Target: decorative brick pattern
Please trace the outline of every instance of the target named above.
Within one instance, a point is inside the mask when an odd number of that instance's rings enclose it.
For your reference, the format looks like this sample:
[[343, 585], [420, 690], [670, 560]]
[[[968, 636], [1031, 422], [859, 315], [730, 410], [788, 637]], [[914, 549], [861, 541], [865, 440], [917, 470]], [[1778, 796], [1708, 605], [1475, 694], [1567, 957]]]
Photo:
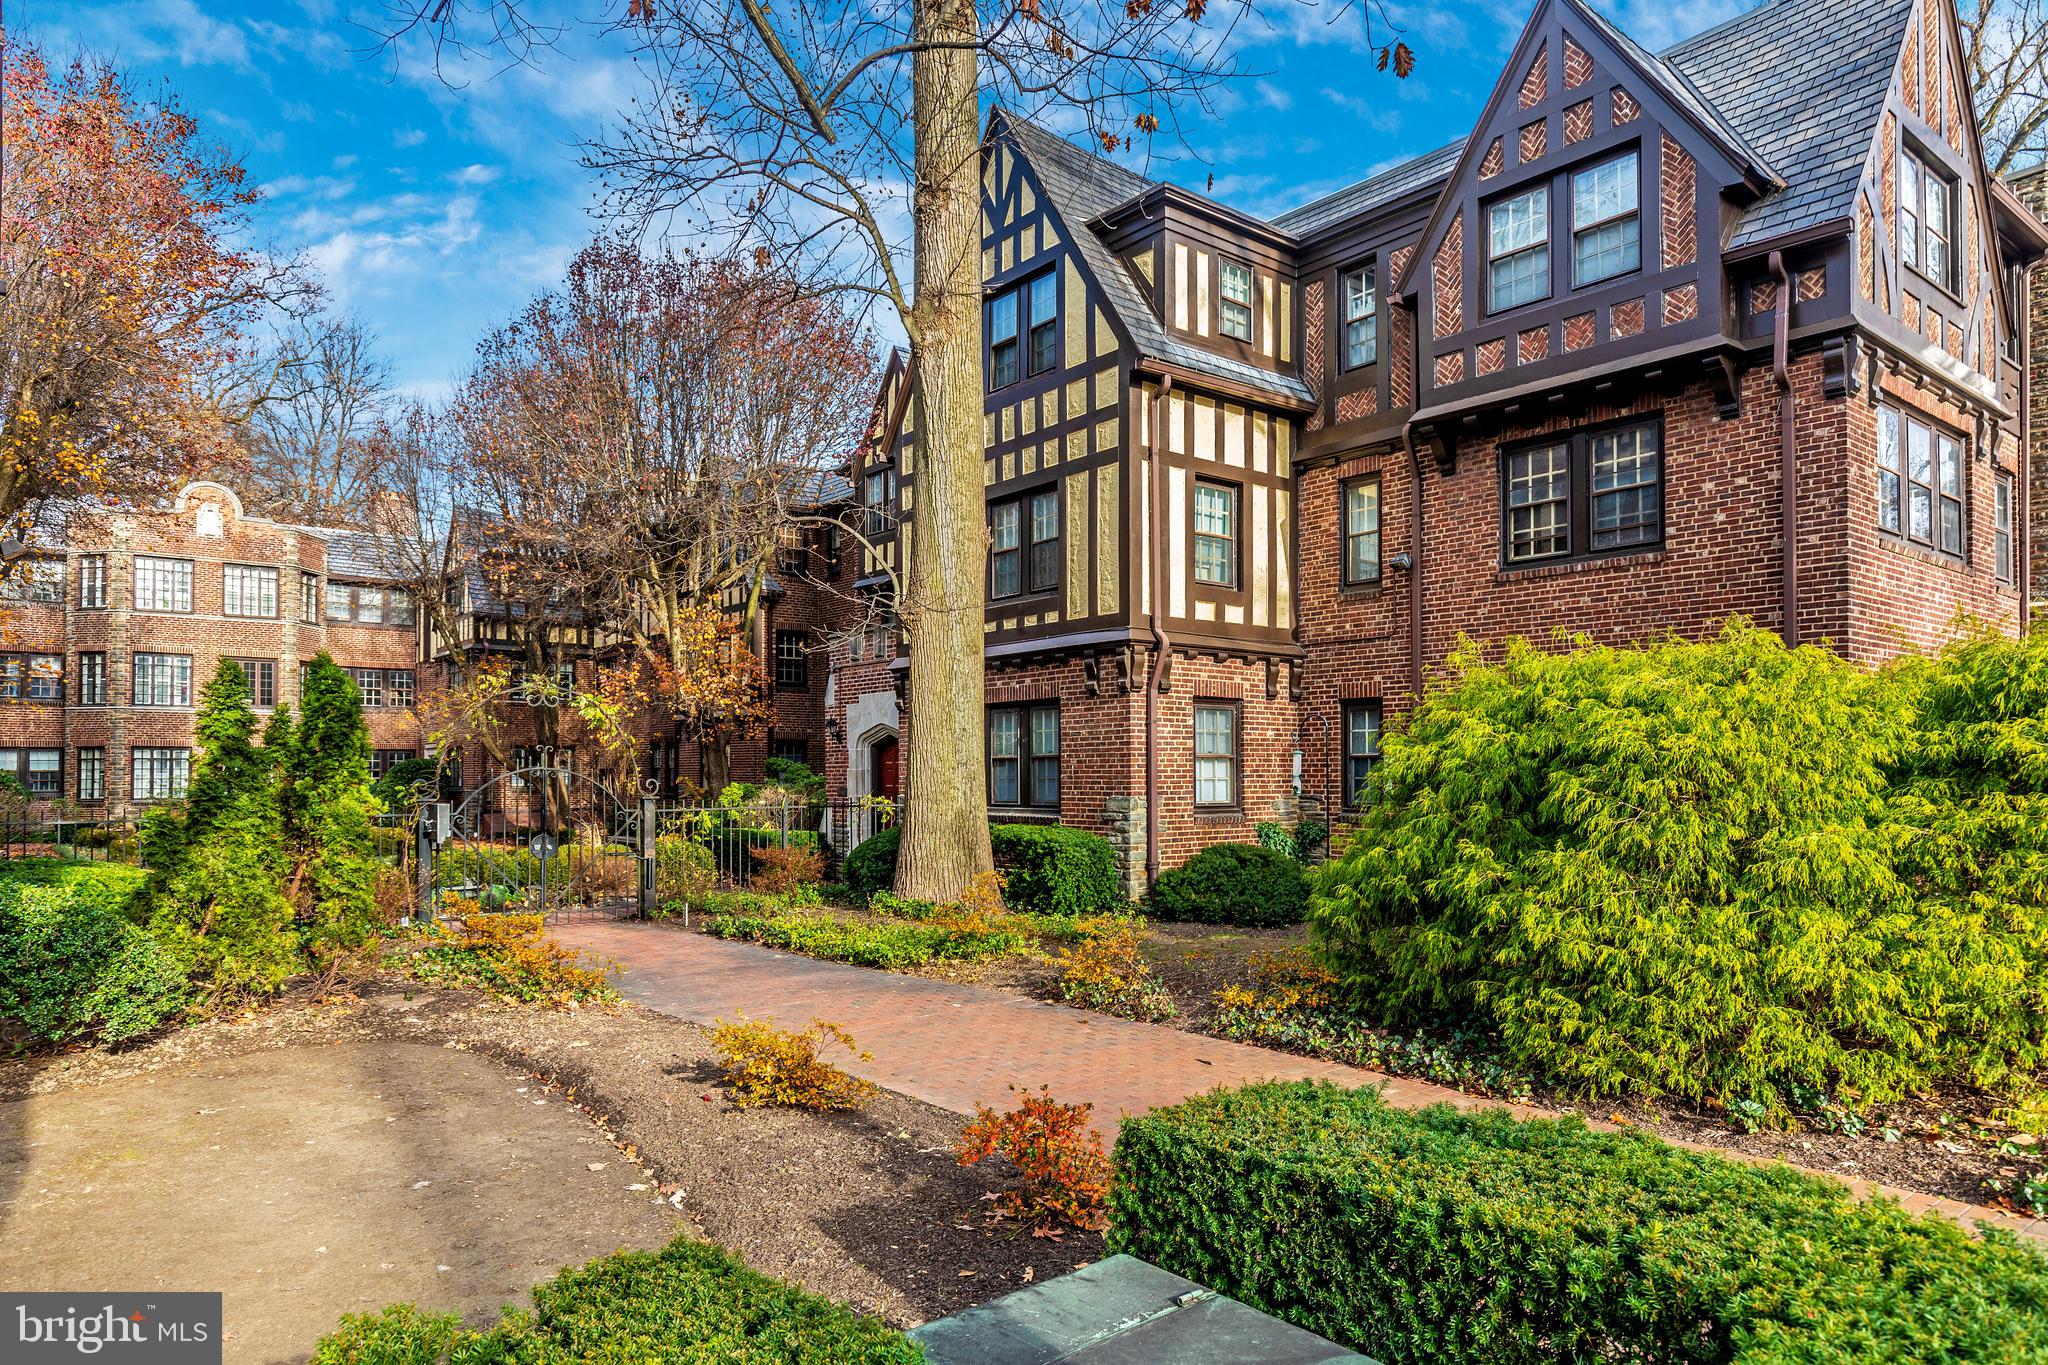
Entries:
[[1689, 283], [1664, 291], [1663, 298], [1663, 324], [1671, 325], [1692, 320], [1698, 316], [1698, 289], [1696, 283]]
[[1949, 354], [1959, 360], [1963, 359], [1963, 347], [1964, 343], [1962, 329], [1952, 321], [1947, 324], [1947, 349]]
[[[1391, 309], [1392, 350], [1390, 368], [1390, 404], [1397, 409], [1413, 408], [1416, 401], [1417, 378], [1416, 367], [1416, 315], [1413, 309], [1397, 303]], [[1395, 269], [1398, 277], [1402, 252], [1397, 252]]]
[[1563, 122], [1565, 143], [1574, 144], [1589, 139], [1593, 130], [1593, 102], [1588, 99], [1565, 108]]
[[1753, 315], [1760, 315], [1775, 310], [1778, 302], [1778, 288], [1776, 280], [1768, 278], [1753, 282], [1748, 289], [1748, 311]]
[[1797, 273], [1795, 280], [1795, 297], [1797, 302], [1809, 302], [1822, 298], [1826, 292], [1826, 268], [1817, 267], [1802, 270]]
[[1906, 39], [1904, 55], [1902, 60], [1903, 70], [1902, 87], [1906, 106], [1916, 113], [1920, 111], [1919, 53], [1917, 32], [1909, 29]]
[[1326, 358], [1325, 295], [1325, 280], [1319, 276], [1305, 285], [1302, 294], [1303, 324], [1303, 378], [1312, 395], [1320, 396], [1324, 379]]
[[1883, 249], [1888, 256], [1892, 247], [1894, 227], [1897, 220], [1897, 120], [1895, 115], [1887, 113], [1882, 120], [1880, 132], [1881, 162], [1879, 181], [1883, 224]]
[[1610, 309], [1609, 318], [1610, 335], [1617, 339], [1632, 337], [1642, 333], [1645, 323], [1645, 300], [1638, 298], [1615, 303]]
[[1953, 149], [1959, 153], [1964, 153], [1964, 133], [1955, 90], [1952, 83], [1946, 94], [1946, 125], [1948, 141]]
[[1437, 251], [1434, 263], [1434, 335], [1440, 338], [1461, 330], [1463, 323], [1464, 274], [1462, 244], [1463, 218], [1462, 209], [1454, 218]]
[[1584, 349], [1594, 344], [1596, 337], [1595, 315], [1590, 311], [1569, 316], [1563, 320], [1564, 351], [1571, 352]]
[[1378, 407], [1377, 387], [1365, 388], [1338, 396], [1336, 407], [1336, 417], [1339, 422], [1347, 422], [1375, 414]]
[[1534, 162], [1544, 155], [1547, 145], [1547, 122], [1542, 119], [1521, 127], [1518, 137], [1519, 160], [1523, 164]]
[[1504, 153], [1503, 142], [1500, 137], [1495, 137], [1491, 142], [1482, 160], [1478, 174], [1481, 179], [1488, 179], [1498, 176], [1504, 168]]
[[1922, 29], [1923, 41], [1921, 47], [1924, 67], [1925, 91], [1924, 115], [1929, 123], [1939, 126], [1942, 101], [1942, 54], [1943, 50], [1940, 0], [1924, 0]]
[[1434, 368], [1434, 382], [1437, 387], [1443, 387], [1461, 382], [1465, 376], [1464, 354], [1461, 350], [1436, 357]]
[[1941, 345], [1943, 340], [1942, 319], [1930, 306], [1925, 312], [1926, 322], [1926, 335], [1929, 342], [1937, 346]]
[[1966, 241], [1966, 297], [1974, 299], [1979, 291], [1979, 249], [1980, 235], [1974, 187], [1964, 186], [1964, 209], [1962, 217], [1961, 229]]
[[1691, 156], [1666, 133], [1661, 136], [1660, 204], [1661, 208], [1661, 256], [1663, 268], [1669, 269], [1693, 263], [1697, 258], [1697, 227], [1696, 166]]
[[1922, 318], [1921, 302], [1918, 297], [1910, 292], [1905, 292], [1902, 297], [1900, 315], [1907, 329], [1916, 333], [1920, 330]]
[[1616, 86], [1612, 91], [1612, 124], [1619, 126], [1633, 121], [1641, 115], [1641, 108], [1637, 101], [1625, 90]]
[[1524, 109], [1533, 108], [1545, 98], [1548, 92], [1548, 53], [1546, 44], [1538, 52], [1521, 85], [1519, 96], [1519, 107]]
[[1857, 248], [1860, 293], [1864, 301], [1875, 301], [1875, 255], [1873, 240], [1875, 230], [1874, 217], [1867, 198], [1859, 197], [1858, 210]]
[[1391, 253], [1390, 264], [1393, 278], [1397, 280], [1402, 276], [1416, 249], [1416, 243], [1398, 247]]
[[1506, 339], [1502, 337], [1480, 342], [1476, 349], [1476, 372], [1482, 376], [1498, 373], [1506, 366]]
[[1550, 330], [1547, 325], [1520, 331], [1517, 336], [1517, 364], [1528, 364], [1548, 358], [1550, 351]]
[[1593, 63], [1591, 57], [1568, 34], [1564, 40], [1564, 84], [1566, 89], [1575, 89], [1588, 83], [1593, 75]]

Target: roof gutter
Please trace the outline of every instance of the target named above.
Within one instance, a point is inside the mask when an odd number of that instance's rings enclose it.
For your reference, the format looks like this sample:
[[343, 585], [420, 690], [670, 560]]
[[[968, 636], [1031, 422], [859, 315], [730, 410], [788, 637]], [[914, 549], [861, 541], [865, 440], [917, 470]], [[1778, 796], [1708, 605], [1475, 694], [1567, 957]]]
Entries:
[[1777, 285], [1777, 305], [1774, 318], [1773, 375], [1779, 389], [1782, 542], [1782, 576], [1781, 635], [1788, 649], [1800, 644], [1798, 617], [1797, 472], [1795, 429], [1795, 402], [1789, 370], [1789, 335], [1792, 306], [1791, 284], [1782, 251], [1774, 250], [1769, 256], [1769, 270]]
[[1166, 400], [1175, 383], [1172, 374], [1164, 374], [1154, 398], [1148, 446], [1149, 560], [1151, 568], [1149, 621], [1153, 640], [1153, 655], [1146, 685], [1145, 797], [1146, 801], [1146, 870], [1148, 887], [1155, 883], [1160, 871], [1159, 746], [1161, 698], [1170, 668], [1171, 641], [1165, 626], [1166, 573], [1165, 510], [1162, 447]]

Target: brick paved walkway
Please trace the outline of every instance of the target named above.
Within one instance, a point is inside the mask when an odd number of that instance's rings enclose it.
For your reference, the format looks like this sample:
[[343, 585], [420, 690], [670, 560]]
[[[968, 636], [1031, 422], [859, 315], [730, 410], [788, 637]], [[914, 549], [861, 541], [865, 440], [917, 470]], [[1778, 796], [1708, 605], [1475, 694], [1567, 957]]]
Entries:
[[[616, 960], [622, 967], [620, 993], [641, 1005], [691, 1021], [772, 1016], [784, 1027], [800, 1027], [816, 1017], [844, 1027], [874, 1060], [848, 1063], [846, 1068], [887, 1088], [953, 1112], [970, 1114], [978, 1103], [1008, 1109], [1009, 1088], [1047, 1087], [1063, 1102], [1089, 1102], [1106, 1143], [1113, 1142], [1118, 1120], [1214, 1088], [1270, 1079], [1325, 1079], [1346, 1085], [1381, 1085], [1390, 1104], [1412, 1108], [1445, 1101], [1464, 1109], [1499, 1105], [1444, 1087], [1043, 1003], [1006, 992], [824, 961], [654, 925], [608, 922], [556, 924], [551, 933], [562, 943]], [[1851, 1179], [1846, 1182], [1859, 1194], [1888, 1194], [1913, 1211], [1937, 1211], [1966, 1222], [1988, 1221], [2048, 1248], [2048, 1220], [2028, 1219], [1994, 1208]], [[1546, 1116], [1548, 1110], [1508, 1105], [1524, 1117]], [[1750, 1159], [1739, 1153], [1683, 1143], [1722, 1156]]]

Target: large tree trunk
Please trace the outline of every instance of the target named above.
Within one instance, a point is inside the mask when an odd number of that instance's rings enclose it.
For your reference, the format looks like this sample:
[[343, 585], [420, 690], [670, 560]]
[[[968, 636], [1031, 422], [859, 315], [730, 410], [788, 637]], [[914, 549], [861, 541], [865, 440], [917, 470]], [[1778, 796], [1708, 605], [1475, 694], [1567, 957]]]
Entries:
[[[984, 781], [982, 377], [980, 304], [979, 125], [976, 60], [972, 49], [926, 46], [913, 57], [913, 118], [915, 173], [913, 348], [915, 402], [913, 526], [902, 619], [909, 646], [908, 723], [904, 748], [904, 830], [897, 867], [897, 893], [913, 899], [954, 900], [971, 877], [992, 867]], [[913, 38], [926, 45], [969, 42], [976, 32], [976, 13], [970, 0], [915, 0]]]

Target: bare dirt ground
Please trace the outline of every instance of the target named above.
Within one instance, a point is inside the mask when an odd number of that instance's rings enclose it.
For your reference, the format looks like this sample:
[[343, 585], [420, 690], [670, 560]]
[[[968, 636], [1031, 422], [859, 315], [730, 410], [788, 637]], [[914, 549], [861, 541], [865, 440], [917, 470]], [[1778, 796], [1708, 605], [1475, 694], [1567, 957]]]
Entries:
[[556, 1012], [508, 1006], [383, 976], [337, 1004], [297, 995], [240, 1019], [208, 1022], [120, 1052], [93, 1051], [0, 1064], [0, 1284], [22, 1289], [144, 1284], [226, 1290], [230, 1360], [300, 1360], [340, 1312], [408, 1299], [484, 1321], [561, 1267], [625, 1246], [653, 1246], [684, 1230], [732, 1248], [758, 1269], [907, 1326], [1099, 1258], [1100, 1237], [1077, 1232], [1041, 1239], [981, 1216], [1005, 1177], [990, 1163], [964, 1170], [952, 1160], [960, 1118], [887, 1092], [857, 1115], [730, 1107], [716, 1083], [713, 1054], [701, 1029], [634, 1007]]

